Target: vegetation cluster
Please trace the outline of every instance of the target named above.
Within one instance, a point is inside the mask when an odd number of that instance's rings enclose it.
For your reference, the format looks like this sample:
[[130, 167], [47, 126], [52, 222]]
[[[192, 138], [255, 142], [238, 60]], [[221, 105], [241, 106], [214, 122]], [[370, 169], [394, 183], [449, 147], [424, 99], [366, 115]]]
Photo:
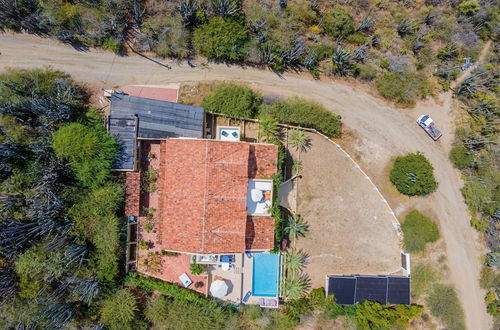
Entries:
[[403, 105], [412, 105], [418, 97], [433, 95], [440, 88], [446, 90], [459, 73], [464, 57], [471, 57], [473, 61], [477, 59], [483, 40], [498, 40], [499, 13], [493, 0], [450, 1], [436, 0], [414, 1], [363, 0], [334, 2], [311, 0], [288, 1], [198, 0], [155, 1], [137, 0], [95, 0], [79, 1], [57, 0], [26, 0], [18, 1], [0, 0], [0, 29], [31, 33], [57, 39], [83, 49], [93, 46], [102, 47], [118, 53], [125, 53], [132, 48], [136, 51], [184, 60], [201, 54], [210, 60], [264, 66], [276, 71], [293, 70], [306, 70], [315, 76], [324, 75], [358, 78], [375, 86], [384, 97]]
[[122, 204], [122, 187], [109, 173], [118, 146], [114, 139], [105, 131], [99, 116], [87, 105], [88, 95], [64, 73], [50, 69], [10, 70], [0, 75], [0, 217], [0, 328], [34, 328], [57, 329], [83, 319], [83, 325], [96, 317], [97, 307], [103, 298], [115, 291], [119, 272], [120, 219], [116, 215]]
[[[498, 141], [498, 123], [500, 116], [499, 85], [500, 49], [496, 45], [487, 58], [485, 63], [474, 70], [471, 75], [455, 88], [455, 96], [462, 110], [462, 120], [455, 133], [455, 142], [450, 154], [450, 158], [454, 165], [462, 171], [465, 184], [462, 189], [462, 194], [468, 206], [471, 216], [471, 225], [483, 234], [490, 252], [484, 258], [483, 280], [481, 282], [482, 287], [488, 291], [485, 299], [488, 311], [495, 318], [496, 326], [500, 326], [500, 301], [499, 296], [500, 268], [500, 173], [498, 165], [499, 154]], [[466, 6], [465, 1], [461, 8], [469, 13], [477, 9], [474, 3]]]

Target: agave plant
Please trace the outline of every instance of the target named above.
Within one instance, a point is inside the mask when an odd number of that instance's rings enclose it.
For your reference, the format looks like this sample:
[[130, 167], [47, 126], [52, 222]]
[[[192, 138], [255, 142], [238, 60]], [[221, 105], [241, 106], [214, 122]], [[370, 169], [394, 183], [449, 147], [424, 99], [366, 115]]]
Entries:
[[199, 8], [197, 3], [193, 0], [183, 0], [179, 2], [177, 9], [182, 19], [185, 26], [193, 26], [197, 24], [196, 12]]
[[415, 22], [404, 19], [398, 24], [397, 29], [398, 34], [402, 37], [406, 35], [412, 34], [417, 30], [418, 26]]
[[424, 18], [423, 22], [427, 25], [432, 25], [435, 19], [436, 15], [431, 11], [429, 11]]
[[288, 134], [288, 142], [295, 150], [300, 151], [306, 152], [311, 146], [311, 142], [309, 137], [306, 133], [305, 131], [298, 129], [291, 129]]
[[215, 15], [223, 17], [230, 17], [236, 15], [241, 9], [241, 7], [238, 0], [212, 0], [212, 9]]
[[295, 215], [292, 215], [287, 218], [287, 222], [285, 226], [284, 231], [288, 236], [291, 239], [295, 241], [297, 238], [301, 237], [305, 237], [306, 234], [309, 230], [309, 225], [298, 215], [293, 214]]
[[288, 249], [285, 255], [285, 263], [287, 272], [297, 273], [298, 272], [302, 270], [305, 264], [307, 257], [307, 255], [301, 250], [292, 249]]
[[304, 66], [308, 69], [314, 68], [316, 66], [317, 62], [317, 56], [315, 51], [313, 50], [311, 50], [307, 56], [304, 61]]
[[364, 63], [367, 57], [367, 53], [368, 49], [369, 48], [367, 44], [364, 44], [353, 51], [350, 57], [351, 57], [351, 59], [358, 63]]
[[305, 295], [310, 286], [310, 279], [306, 275], [303, 274], [299, 275], [288, 276], [285, 280], [283, 286], [283, 297], [287, 300], [294, 300], [299, 299]]
[[343, 48], [343, 47], [339, 45], [335, 48], [332, 60], [334, 64], [334, 71], [337, 75], [342, 76], [346, 76], [352, 69], [351, 57], [351, 53]]
[[372, 30], [373, 26], [373, 21], [370, 17], [366, 16], [363, 16], [355, 31], [358, 32], [368, 32]]
[[259, 49], [260, 49], [260, 55], [262, 63], [263, 63], [270, 67], [270, 68], [277, 69], [276, 66], [279, 62], [278, 60], [278, 56], [276, 46], [270, 41], [266, 41], [268, 42], [263, 43]]
[[283, 9], [287, 7], [287, 0], [278, 0], [279, 7]]

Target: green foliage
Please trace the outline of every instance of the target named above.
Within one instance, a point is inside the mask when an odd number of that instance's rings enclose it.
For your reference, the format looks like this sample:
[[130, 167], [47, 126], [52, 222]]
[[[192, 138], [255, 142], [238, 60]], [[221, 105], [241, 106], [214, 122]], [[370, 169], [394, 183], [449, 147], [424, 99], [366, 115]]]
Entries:
[[371, 81], [375, 79], [377, 76], [378, 72], [376, 67], [370, 64], [362, 64], [358, 66], [359, 68], [359, 72], [358, 76], [363, 80], [367, 81]]
[[104, 300], [101, 309], [101, 321], [112, 330], [133, 329], [133, 322], [135, 319], [137, 310], [138, 310], [136, 299], [132, 293], [127, 289], [120, 289], [111, 296]]
[[221, 114], [236, 118], [254, 118], [256, 115], [259, 107], [262, 103], [262, 97], [257, 93], [248, 87], [231, 83], [222, 83], [214, 88], [213, 92], [202, 100], [202, 106], [209, 112]]
[[284, 300], [295, 300], [299, 299], [304, 296], [306, 292], [310, 286], [310, 280], [307, 276], [303, 275], [294, 275], [286, 277], [283, 283], [282, 292]]
[[291, 129], [288, 133], [288, 143], [297, 151], [302, 151], [304, 152], [308, 150], [311, 146], [310, 138], [307, 133], [303, 130], [299, 129]]
[[413, 299], [417, 299], [423, 295], [428, 293], [432, 286], [438, 279], [438, 275], [436, 271], [430, 265], [426, 264], [418, 264], [412, 268], [411, 279], [411, 294]]
[[413, 106], [417, 97], [425, 97], [433, 94], [435, 87], [431, 84], [429, 80], [425, 75], [412, 73], [407, 73], [385, 72], [377, 78], [375, 82], [378, 91], [382, 96], [399, 104], [405, 106]]
[[340, 5], [336, 5], [327, 12], [323, 18], [323, 26], [326, 33], [331, 36], [336, 38], [339, 37], [345, 37], [355, 32], [355, 25], [350, 13], [348, 9]]
[[335, 319], [342, 316], [353, 317], [356, 315], [357, 305], [342, 305], [336, 304], [333, 299], [327, 306], [328, 317], [331, 319]]
[[449, 286], [439, 284], [435, 284], [427, 299], [427, 305], [432, 314], [442, 322], [446, 327], [454, 329], [465, 329], [464, 313], [455, 289]]
[[177, 14], [176, 15], [160, 16], [153, 16], [144, 21], [142, 28], [145, 34], [145, 38], [152, 41], [152, 50], [158, 55], [164, 57], [186, 58], [189, 54], [189, 46], [190, 34], [188, 29], [184, 26], [181, 16]]
[[191, 263], [190, 266], [190, 270], [193, 275], [198, 275], [202, 274], [205, 270], [205, 269], [204, 265], [195, 263]]
[[108, 184], [91, 191], [87, 194], [82, 196], [80, 200], [71, 208], [70, 213], [75, 223], [74, 232], [84, 238], [95, 247], [95, 252], [92, 256], [98, 274], [101, 280], [108, 281], [112, 281], [118, 273], [118, 257], [117, 253], [119, 246], [119, 219], [116, 214], [123, 200], [123, 192], [121, 186], [117, 184]]
[[468, 168], [473, 164], [474, 160], [474, 156], [472, 152], [463, 146], [453, 146], [450, 152], [450, 159], [454, 166], [459, 169], [462, 170]]
[[458, 5], [457, 9], [459, 13], [463, 15], [470, 16], [480, 10], [480, 6], [477, 0], [466, 0], [468, 1], [464, 1]]
[[489, 252], [487, 255], [487, 259], [486, 264], [490, 267], [500, 267], [500, 252]]
[[247, 27], [230, 18], [212, 17], [207, 24], [201, 25], [194, 30], [193, 39], [193, 46], [200, 54], [210, 59], [229, 60], [233, 61], [238, 60], [243, 60], [246, 55], [246, 45], [249, 39], [248, 31]]
[[405, 220], [401, 226], [404, 236], [403, 243], [406, 251], [411, 253], [424, 251], [428, 243], [433, 243], [439, 239], [439, 230], [436, 223], [416, 210], [414, 210], [406, 215]]
[[300, 216], [295, 214], [288, 217], [287, 220], [284, 230], [284, 231], [288, 236], [291, 239], [295, 241], [297, 238], [301, 237], [305, 237], [306, 233], [309, 231], [309, 226], [305, 220]]
[[158, 296], [150, 298], [148, 302], [144, 314], [147, 320], [152, 323], [154, 327], [159, 328], [166, 328], [168, 324], [168, 308], [169, 303], [168, 298], [162, 295], [158, 295]]
[[426, 195], [436, 190], [438, 184], [434, 178], [433, 167], [422, 153], [412, 153], [405, 156], [399, 157], [395, 160], [393, 167], [390, 173], [390, 180], [402, 194], [411, 196], [420, 195]]
[[68, 160], [74, 172], [77, 179], [86, 187], [96, 187], [104, 183], [108, 178], [110, 174], [110, 169], [117, 152], [117, 144], [110, 134], [105, 131], [101, 124], [91, 127], [78, 123], [71, 123], [60, 128], [54, 133], [52, 146], [57, 156], [64, 159]]
[[263, 111], [277, 119], [279, 122], [316, 129], [326, 135], [332, 137], [339, 137], [341, 133], [341, 125], [340, 116], [333, 113], [320, 104], [316, 102], [296, 97], [292, 97], [276, 103], [272, 104]]
[[300, 272], [303, 268], [306, 261], [307, 255], [301, 250], [292, 249], [288, 249], [285, 255], [285, 263], [286, 271], [289, 272]]
[[356, 305], [356, 312], [354, 318], [355, 323], [362, 329], [390, 329], [396, 326], [404, 328], [409, 325], [409, 320], [418, 317], [424, 310], [423, 306], [411, 305], [402, 305], [390, 306], [392, 305], [383, 306], [378, 303], [369, 301], [366, 301], [362, 304]]
[[279, 130], [278, 123], [273, 117], [266, 115], [262, 115], [260, 116], [259, 117], [259, 135], [260, 135], [266, 139], [266, 141], [271, 141], [276, 139], [279, 133]]

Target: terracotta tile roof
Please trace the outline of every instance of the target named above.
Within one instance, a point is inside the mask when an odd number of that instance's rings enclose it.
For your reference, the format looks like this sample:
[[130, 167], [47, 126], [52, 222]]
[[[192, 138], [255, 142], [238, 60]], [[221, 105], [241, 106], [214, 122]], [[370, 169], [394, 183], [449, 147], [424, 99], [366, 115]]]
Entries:
[[248, 217], [246, 227], [246, 250], [271, 250], [274, 246], [274, 230], [275, 222], [274, 218], [270, 217]]
[[127, 94], [133, 96], [151, 99], [172, 102], [176, 103], [178, 98], [178, 89], [170, 88], [149, 86], [135, 85], [130, 85], [122, 88], [123, 91]]
[[250, 147], [248, 173], [249, 178], [254, 179], [252, 178], [270, 179], [274, 173], [275, 174], [277, 169], [278, 149], [277, 145], [259, 144], [251, 144]]
[[246, 220], [246, 199], [248, 174], [249, 144], [208, 140], [168, 139], [161, 142], [161, 158], [159, 186], [162, 192], [159, 205], [161, 226], [160, 230], [162, 249], [198, 253], [243, 252], [245, 248]]
[[140, 172], [125, 172], [125, 201], [126, 199], [125, 208], [125, 216], [139, 216], [140, 208]]

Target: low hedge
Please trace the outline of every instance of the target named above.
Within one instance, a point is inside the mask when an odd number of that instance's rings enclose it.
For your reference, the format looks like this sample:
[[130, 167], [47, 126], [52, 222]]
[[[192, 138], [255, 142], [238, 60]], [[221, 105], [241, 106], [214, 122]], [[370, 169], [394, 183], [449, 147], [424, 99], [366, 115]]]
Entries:
[[338, 115], [333, 113], [320, 104], [316, 102], [297, 97], [292, 97], [267, 106], [265, 112], [273, 117], [279, 122], [294, 125], [315, 129], [330, 137], [339, 137], [341, 134], [341, 117]]

